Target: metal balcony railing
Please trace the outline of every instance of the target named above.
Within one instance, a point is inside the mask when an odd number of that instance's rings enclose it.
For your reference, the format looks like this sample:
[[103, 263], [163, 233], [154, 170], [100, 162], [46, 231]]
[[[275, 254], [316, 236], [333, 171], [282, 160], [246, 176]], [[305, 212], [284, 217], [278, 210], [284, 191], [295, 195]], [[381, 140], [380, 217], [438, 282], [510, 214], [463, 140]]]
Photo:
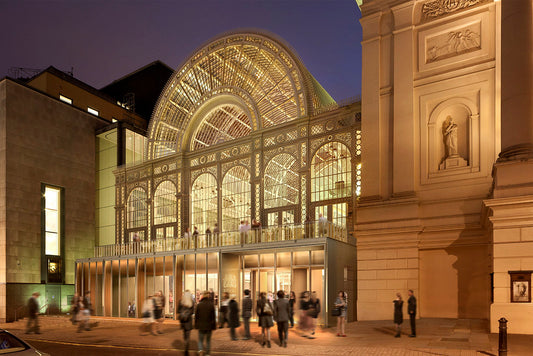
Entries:
[[329, 238], [344, 242], [347, 242], [347, 229], [343, 226], [336, 225], [330, 222], [324, 223], [312, 222], [314, 223], [294, 224], [254, 229], [246, 232], [234, 231], [206, 234], [200, 234], [181, 237], [148, 240], [136, 242], [99, 246], [95, 247], [95, 257], [121, 256], [161, 252], [168, 252], [180, 250], [193, 250], [205, 248], [213, 248], [227, 246], [232, 246], [258, 244], [266, 244], [274, 242], [288, 241], [319, 238]]

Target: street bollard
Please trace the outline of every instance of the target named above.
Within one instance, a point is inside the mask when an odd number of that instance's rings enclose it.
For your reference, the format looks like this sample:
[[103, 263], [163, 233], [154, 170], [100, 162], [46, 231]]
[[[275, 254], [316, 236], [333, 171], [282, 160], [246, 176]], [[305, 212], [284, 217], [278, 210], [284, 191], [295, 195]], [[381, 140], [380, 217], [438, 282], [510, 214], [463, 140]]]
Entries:
[[508, 321], [503, 317], [499, 319], [499, 341], [498, 352], [498, 356], [507, 356], [507, 323]]

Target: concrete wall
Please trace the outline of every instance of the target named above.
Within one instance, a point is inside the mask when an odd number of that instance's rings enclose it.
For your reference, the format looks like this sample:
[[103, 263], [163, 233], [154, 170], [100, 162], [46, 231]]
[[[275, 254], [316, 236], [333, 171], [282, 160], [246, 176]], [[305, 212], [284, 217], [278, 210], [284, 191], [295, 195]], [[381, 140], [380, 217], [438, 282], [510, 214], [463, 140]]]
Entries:
[[336, 318], [331, 316], [331, 310], [340, 290], [346, 291], [348, 298], [347, 322], [358, 320], [358, 314], [360, 311], [356, 306], [358, 298], [356, 286], [357, 280], [357, 269], [356, 262], [354, 258], [356, 254], [356, 250], [355, 246], [336, 241], [328, 238], [326, 249], [326, 266], [327, 272], [326, 288], [327, 300], [323, 302], [323, 308], [327, 316], [327, 320], [328, 326], [332, 327], [336, 325]]
[[[65, 284], [74, 284], [75, 259], [92, 256], [94, 250], [95, 232], [95, 130], [104, 125], [96, 118], [8, 79], [2, 84], [6, 91], [6, 103], [5, 122], [5, 144], [7, 151], [5, 162], [5, 170], [0, 181], [4, 181], [7, 188], [5, 198], [0, 200], [6, 205], [5, 260], [6, 265], [5, 283], [41, 283], [41, 182], [64, 187], [65, 209]], [[0, 320], [6, 307], [6, 303], [0, 303]], [[27, 302], [25, 300], [11, 302], [18, 304]]]

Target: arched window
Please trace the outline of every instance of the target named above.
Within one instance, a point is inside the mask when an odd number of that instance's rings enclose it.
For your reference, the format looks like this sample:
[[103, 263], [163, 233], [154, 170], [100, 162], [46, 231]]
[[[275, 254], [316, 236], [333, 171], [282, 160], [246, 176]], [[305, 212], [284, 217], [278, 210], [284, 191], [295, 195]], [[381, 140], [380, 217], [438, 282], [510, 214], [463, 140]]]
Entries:
[[291, 155], [287, 153], [282, 153], [272, 158], [266, 167], [264, 175], [264, 208], [266, 209], [298, 204], [299, 186], [299, 176], [297, 170], [296, 159]]
[[350, 197], [352, 188], [352, 176], [351, 157], [350, 152], [347, 146], [339, 142], [330, 142], [320, 147], [314, 156], [312, 161], [311, 174], [311, 198], [312, 202]]
[[130, 241], [132, 241], [133, 234], [137, 234], [141, 240], [145, 238], [145, 233], [144, 229], [147, 225], [148, 208], [147, 203], [147, 195], [145, 190], [141, 188], [134, 188], [130, 193], [127, 202], [127, 228], [131, 230], [138, 230], [136, 231], [130, 231]]
[[236, 166], [232, 168], [225, 174], [222, 185], [222, 231], [236, 231], [241, 220], [250, 220], [251, 212], [251, 194], [250, 173], [244, 166]]
[[217, 223], [218, 209], [217, 183], [215, 178], [211, 173], [203, 173], [195, 179], [192, 185], [192, 194], [191, 225], [191, 234], [194, 226], [198, 227], [200, 234], [204, 233], [208, 226], [213, 230], [214, 223]]
[[155, 233], [157, 238], [172, 237], [174, 236], [174, 227], [172, 226], [158, 228], [157, 225], [172, 224], [177, 221], [176, 214], [176, 187], [171, 181], [167, 180], [162, 182], [158, 185], [154, 195], [154, 225], [156, 225]]

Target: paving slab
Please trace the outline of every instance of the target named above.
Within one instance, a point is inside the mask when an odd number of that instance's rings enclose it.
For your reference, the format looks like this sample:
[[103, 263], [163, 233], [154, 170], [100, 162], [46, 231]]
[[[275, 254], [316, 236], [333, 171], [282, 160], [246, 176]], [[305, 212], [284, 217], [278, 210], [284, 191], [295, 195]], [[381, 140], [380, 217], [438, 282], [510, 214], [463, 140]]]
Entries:
[[[408, 338], [409, 328], [405, 325], [400, 338], [394, 338], [395, 329], [390, 321], [364, 321], [348, 323], [346, 329], [347, 338], [337, 337], [335, 328], [319, 329], [313, 339], [308, 339], [296, 328], [290, 329], [288, 348], [279, 347], [276, 327], [271, 328], [272, 348], [262, 347], [260, 330], [256, 324], [252, 324], [252, 340], [231, 341], [228, 328], [215, 330], [212, 340], [212, 354], [231, 355], [332, 355], [397, 355], [401, 356], [422, 355], [464, 356], [477, 355], [498, 355], [498, 335], [488, 333], [488, 321], [461, 319], [420, 319], [417, 323], [417, 338]], [[4, 328], [26, 340], [31, 341], [87, 346], [107, 345], [113, 347], [140, 350], [145, 349], [149, 353], [155, 350], [166, 351], [173, 350], [182, 351], [184, 347], [181, 329], [178, 322], [166, 319], [161, 328], [163, 334], [155, 336], [141, 336], [142, 319], [134, 319], [94, 317], [91, 321], [92, 330], [77, 333], [77, 326], [71, 324], [67, 317], [40, 317], [42, 335], [24, 334], [26, 321], [22, 320], [12, 323], [0, 324]], [[531, 355], [533, 348], [533, 336], [525, 335], [509, 335], [509, 356]], [[197, 350], [197, 334], [194, 330], [191, 335], [192, 350]], [[238, 331], [242, 338], [242, 327]]]

